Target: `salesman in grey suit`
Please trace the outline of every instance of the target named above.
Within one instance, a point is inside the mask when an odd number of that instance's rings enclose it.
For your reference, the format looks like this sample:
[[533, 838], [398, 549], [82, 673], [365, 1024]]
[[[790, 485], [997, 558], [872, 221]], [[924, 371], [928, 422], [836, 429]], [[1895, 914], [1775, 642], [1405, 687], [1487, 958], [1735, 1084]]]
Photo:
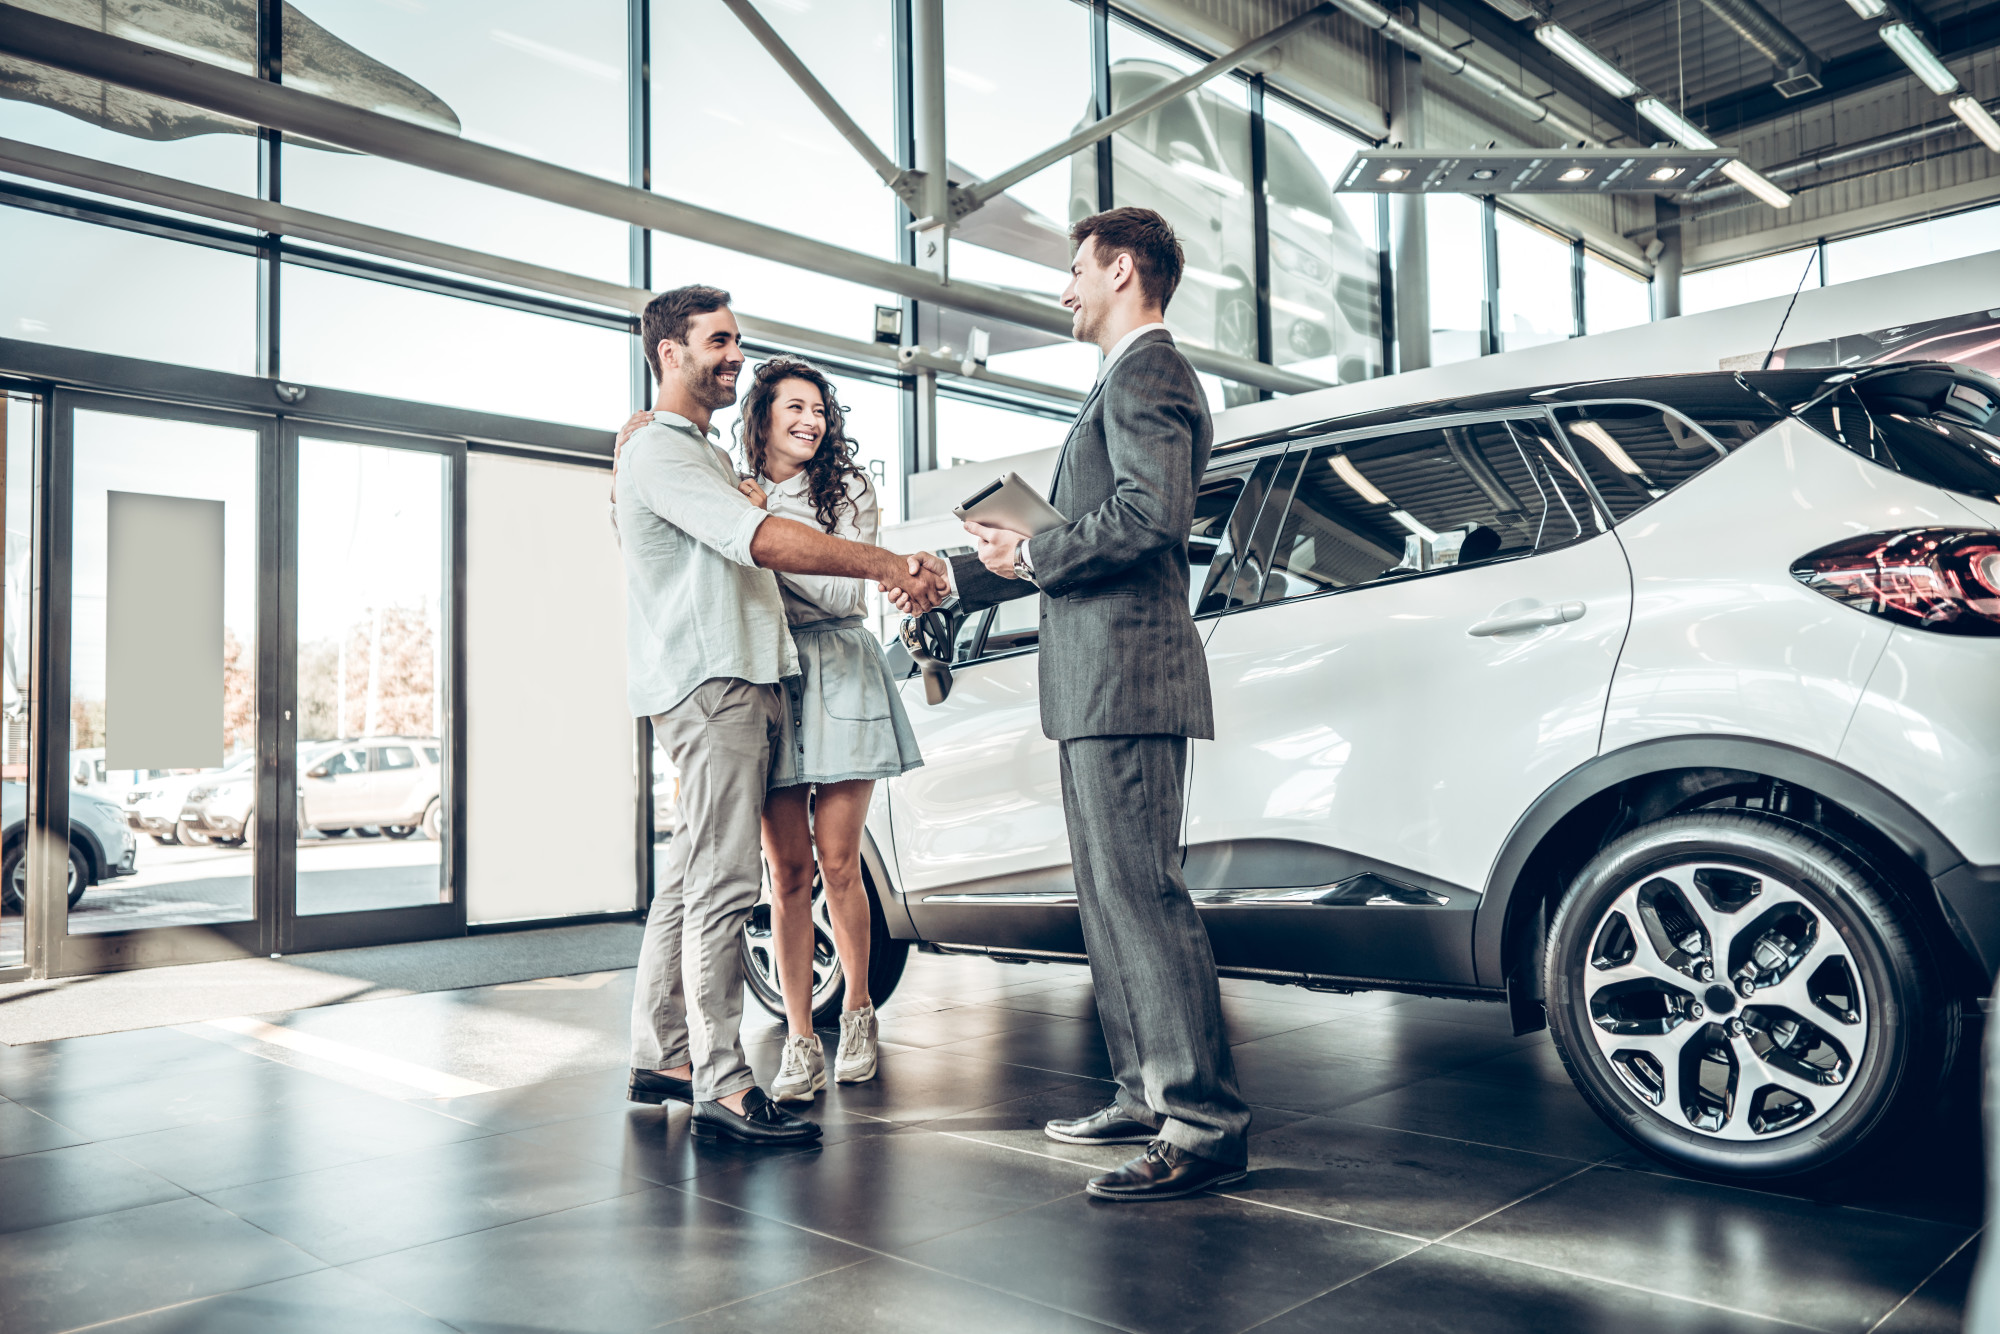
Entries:
[[1211, 451], [1212, 429], [1202, 387], [1162, 321], [1183, 269], [1183, 252], [1168, 223], [1152, 210], [1126, 207], [1097, 214], [1075, 224], [1072, 279], [1064, 295], [1077, 340], [1097, 343], [1106, 359], [1057, 461], [1050, 501], [1071, 522], [1033, 537], [970, 523], [978, 554], [953, 561], [955, 590], [968, 608], [1041, 592], [1039, 679], [1043, 730], [1060, 744], [1061, 781], [1079, 906], [1099, 1012], [1118, 1089], [1114, 1103], [1089, 1117], [1047, 1125], [1050, 1138], [1069, 1143], [1146, 1143], [1144, 1154], [1088, 1184], [1092, 1196], [1118, 1200], [1164, 1200], [1227, 1184], [1244, 1176], [1249, 1110], [1237, 1092], [1210, 944], [1181, 876], [1180, 847], [1187, 739], [1215, 734], [1203, 645], [1190, 615], [1188, 541], [1198, 485]]

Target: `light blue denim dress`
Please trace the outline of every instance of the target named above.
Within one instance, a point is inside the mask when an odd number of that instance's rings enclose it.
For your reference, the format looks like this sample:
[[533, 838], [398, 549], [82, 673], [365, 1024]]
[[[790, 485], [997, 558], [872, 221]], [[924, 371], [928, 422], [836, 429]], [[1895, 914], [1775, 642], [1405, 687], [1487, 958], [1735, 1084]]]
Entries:
[[[895, 778], [923, 763], [910, 722], [878, 640], [867, 627], [867, 582], [850, 578], [780, 574], [779, 583], [799, 659], [800, 675], [789, 680], [778, 745], [774, 749], [769, 787]], [[873, 543], [879, 535], [879, 506], [867, 477], [849, 477], [850, 504], [840, 507], [833, 530], [836, 536]], [[802, 473], [780, 484], [757, 478], [769, 498], [768, 512], [820, 527]]]

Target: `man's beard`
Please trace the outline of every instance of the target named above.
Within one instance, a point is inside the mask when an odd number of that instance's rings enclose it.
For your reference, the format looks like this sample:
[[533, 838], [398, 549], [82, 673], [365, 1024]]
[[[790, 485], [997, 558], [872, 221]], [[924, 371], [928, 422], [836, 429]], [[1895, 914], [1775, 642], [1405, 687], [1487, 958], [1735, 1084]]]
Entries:
[[1081, 343], [1096, 343], [1101, 326], [1101, 319], [1086, 308], [1079, 307], [1073, 317], [1073, 339]]
[[737, 389], [732, 385], [725, 385], [717, 377], [717, 368], [712, 367], [703, 369], [689, 368], [683, 371], [683, 382], [691, 397], [703, 406], [712, 410], [733, 405], [737, 398]]

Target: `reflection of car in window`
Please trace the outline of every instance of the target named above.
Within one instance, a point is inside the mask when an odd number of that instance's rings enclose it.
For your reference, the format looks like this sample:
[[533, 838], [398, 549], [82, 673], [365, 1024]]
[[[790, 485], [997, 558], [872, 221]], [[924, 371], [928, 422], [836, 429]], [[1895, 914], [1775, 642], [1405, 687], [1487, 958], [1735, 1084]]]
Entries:
[[[2000, 963], [2000, 696], [1982, 686], [2000, 665], [2000, 382], [1965, 367], [1920, 363], [1866, 369], [1676, 376], [1496, 393], [1295, 426], [1216, 448], [1188, 538], [1216, 713], [1215, 738], [1191, 745], [1183, 869], [1225, 975], [1338, 990], [1386, 989], [1506, 1003], [1520, 1033], [1548, 1026], [1579, 1089], [1610, 1123], [1648, 1151], [1704, 1171], [1753, 1177], [1794, 1174], [1833, 1162], [1922, 1109], [1939, 1087], [1964, 1008], [1985, 994]], [[1082, 947], [1054, 747], [1041, 733], [1034, 643], [995, 632], [1020, 600], [941, 628], [933, 641], [953, 646], [951, 690], [933, 707], [914, 678], [904, 688], [927, 765], [891, 782], [869, 822], [864, 861], [887, 938], [1016, 960], [1080, 957]]]

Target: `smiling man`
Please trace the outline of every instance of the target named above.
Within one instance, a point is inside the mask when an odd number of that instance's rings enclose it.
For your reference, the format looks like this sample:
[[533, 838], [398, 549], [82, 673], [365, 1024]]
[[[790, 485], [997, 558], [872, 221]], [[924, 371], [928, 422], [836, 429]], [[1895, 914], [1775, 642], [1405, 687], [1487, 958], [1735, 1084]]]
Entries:
[[927, 608], [944, 595], [943, 565], [936, 557], [908, 558], [769, 513], [738, 492], [736, 470], [717, 442], [711, 414], [734, 403], [745, 357], [726, 291], [694, 285], [659, 294], [644, 309], [641, 331], [648, 360], [660, 387], [650, 423], [634, 431], [622, 449], [614, 476], [615, 514], [628, 585], [628, 696], [635, 716], [647, 716], [680, 775], [679, 823], [660, 865], [635, 979], [629, 1097], [642, 1103], [693, 1102], [695, 1131], [753, 1143], [795, 1143], [818, 1138], [819, 1126], [786, 1113], [757, 1086], [738, 1039], [743, 987], [738, 936], [760, 892], [760, 817], [781, 709], [779, 683], [800, 670], [774, 571], [865, 578], [895, 589], [900, 599]]

